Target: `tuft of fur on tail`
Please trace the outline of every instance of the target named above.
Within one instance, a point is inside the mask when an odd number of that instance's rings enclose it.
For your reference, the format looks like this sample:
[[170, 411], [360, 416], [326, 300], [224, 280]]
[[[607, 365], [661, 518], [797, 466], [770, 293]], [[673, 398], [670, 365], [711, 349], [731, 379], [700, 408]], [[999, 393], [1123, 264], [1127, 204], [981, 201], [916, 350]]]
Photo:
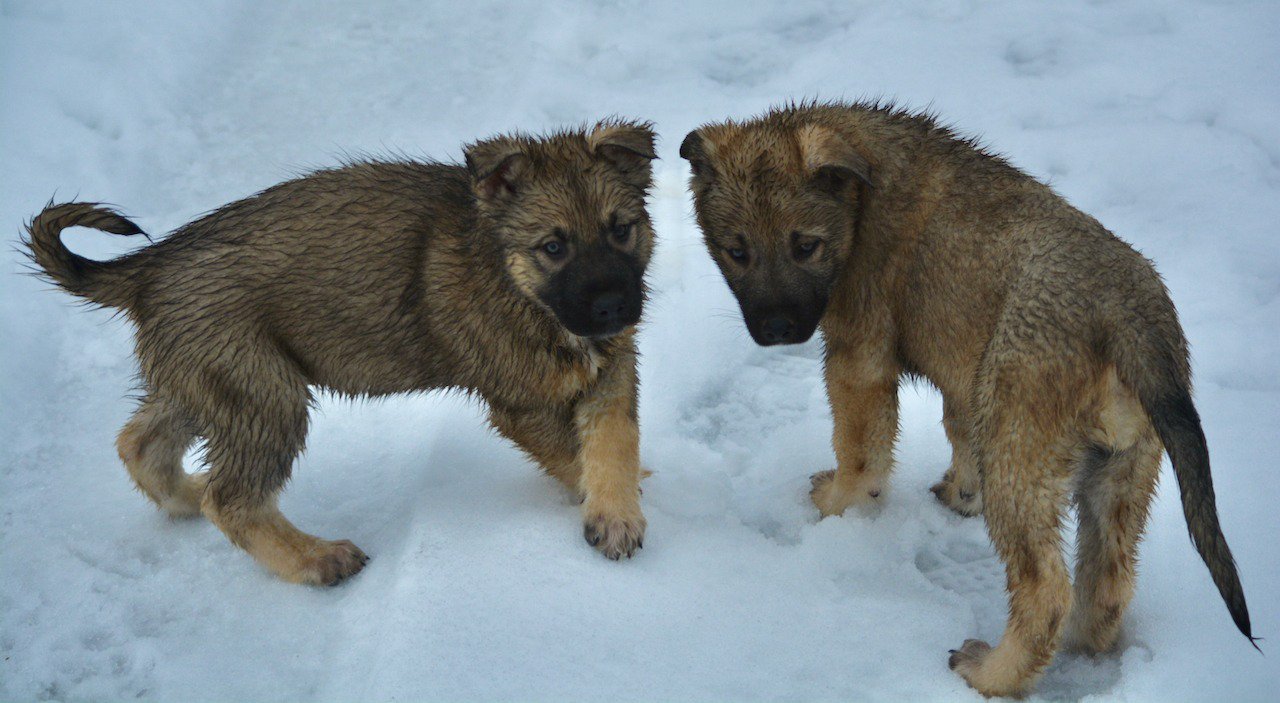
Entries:
[[1220, 527], [1211, 472], [1207, 443], [1198, 413], [1192, 400], [1185, 339], [1179, 329], [1162, 335], [1151, 328], [1131, 339], [1131, 345], [1119, 344], [1112, 347], [1120, 379], [1136, 391], [1139, 401], [1152, 423], [1170, 459], [1180, 492], [1184, 515], [1193, 544], [1204, 562], [1239, 631], [1258, 649], [1257, 640], [1252, 634], [1249, 613], [1234, 558]]
[[68, 227], [83, 226], [118, 235], [145, 234], [138, 226], [115, 211], [97, 203], [71, 203], [55, 204], [51, 203], [27, 224], [23, 242], [29, 250], [28, 256], [50, 281], [70, 292], [100, 305], [117, 308], [128, 308], [132, 304], [137, 285], [130, 275], [134, 267], [130, 256], [100, 263], [72, 253], [61, 241], [61, 232]]

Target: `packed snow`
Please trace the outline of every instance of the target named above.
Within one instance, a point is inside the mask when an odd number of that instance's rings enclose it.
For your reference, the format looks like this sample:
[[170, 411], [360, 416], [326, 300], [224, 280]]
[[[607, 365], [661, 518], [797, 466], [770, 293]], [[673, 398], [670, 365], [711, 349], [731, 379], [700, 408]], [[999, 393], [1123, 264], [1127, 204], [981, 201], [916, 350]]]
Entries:
[[[641, 343], [644, 502], [650, 530], [636, 559], [610, 563], [584, 542], [574, 500], [485, 426], [480, 405], [442, 392], [361, 403], [325, 397], [281, 507], [304, 530], [356, 542], [374, 558], [362, 574], [334, 590], [299, 587], [273, 578], [205, 521], [169, 521], [134, 491], [113, 450], [136, 384], [128, 324], [21, 274], [22, 256], [6, 246], [0, 284], [0, 700], [980, 700], [946, 665], [947, 651], [971, 636], [996, 641], [1004, 623], [1003, 573], [979, 521], [950, 514], [927, 491], [949, 462], [938, 393], [924, 386], [904, 388], [898, 472], [883, 510], [820, 521], [807, 498], [808, 474], [834, 465], [817, 342], [786, 349], [754, 347], [693, 223], [678, 144], [700, 122], [751, 115], [788, 98], [883, 96], [940, 113], [1058, 190], [1158, 262], [1194, 348], [1198, 401], [1213, 455], [1219, 505], [1266, 657], [1239, 636], [1188, 539], [1168, 463], [1143, 550], [1140, 580], [1119, 651], [1099, 658], [1059, 655], [1034, 700], [1274, 700], [1279, 688], [1279, 477], [1280, 343], [1280, 5], [1273, 2], [1126, 1], [1054, 4], [995, 1], [719, 3], [314, 1], [69, 2], [0, 0], [0, 230], [9, 243], [50, 197], [115, 202], [151, 233], [163, 234], [200, 213], [347, 154], [404, 154], [458, 160], [462, 143], [503, 130], [545, 130], [616, 114], [654, 120], [662, 136], [651, 209], [660, 238]], [[76, 230], [67, 241], [86, 256], [109, 257], [136, 243]]]

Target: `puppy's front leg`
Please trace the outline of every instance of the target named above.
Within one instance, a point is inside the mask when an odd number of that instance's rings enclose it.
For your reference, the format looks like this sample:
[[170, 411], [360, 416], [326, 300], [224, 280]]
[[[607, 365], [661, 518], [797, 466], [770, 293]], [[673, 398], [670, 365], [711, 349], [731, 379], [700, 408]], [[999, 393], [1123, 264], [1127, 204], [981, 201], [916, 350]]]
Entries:
[[641, 469], [639, 459], [639, 434], [637, 418], [637, 380], [634, 341], [629, 339], [614, 343], [619, 346], [608, 366], [601, 370], [599, 379], [578, 404], [576, 416], [580, 442], [580, 491], [583, 496], [584, 537], [611, 560], [629, 556], [642, 547], [646, 523], [639, 504]]
[[970, 433], [969, 420], [964, 412], [965, 404], [944, 394], [944, 414], [943, 423], [952, 448], [952, 461], [941, 480], [930, 488], [941, 503], [961, 515], [970, 517], [982, 514], [982, 500], [977, 459], [969, 440]]
[[829, 339], [824, 371], [828, 395], [834, 419], [833, 443], [837, 461], [837, 469], [813, 474], [811, 497], [823, 517], [842, 514], [849, 506], [874, 502], [885, 489], [893, 463], [893, 448], [898, 426], [898, 371], [888, 354], [869, 346], [843, 344]]

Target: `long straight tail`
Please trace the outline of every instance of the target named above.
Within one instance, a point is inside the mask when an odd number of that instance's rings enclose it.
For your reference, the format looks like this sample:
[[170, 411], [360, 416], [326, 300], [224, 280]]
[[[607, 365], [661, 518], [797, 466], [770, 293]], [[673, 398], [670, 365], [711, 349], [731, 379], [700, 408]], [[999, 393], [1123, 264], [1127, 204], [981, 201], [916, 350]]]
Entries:
[[1185, 339], [1176, 322], [1161, 330], [1136, 322], [1128, 330], [1127, 340], [1112, 340], [1113, 359], [1122, 382], [1134, 389], [1169, 456], [1179, 488], [1184, 515], [1193, 544], [1204, 562], [1235, 624], [1257, 649], [1245, 598], [1234, 558], [1220, 527], [1207, 444], [1199, 415], [1192, 400]]

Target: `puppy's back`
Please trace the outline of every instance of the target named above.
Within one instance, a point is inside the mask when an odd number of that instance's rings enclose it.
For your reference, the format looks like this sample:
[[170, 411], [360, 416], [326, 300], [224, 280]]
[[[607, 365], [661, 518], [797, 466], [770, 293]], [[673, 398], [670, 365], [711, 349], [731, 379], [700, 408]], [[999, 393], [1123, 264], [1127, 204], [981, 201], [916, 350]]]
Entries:
[[[444, 249], [457, 262], [454, 250], [474, 244], [465, 234], [474, 227], [468, 176], [462, 167], [416, 162], [364, 162], [315, 173], [273, 187], [210, 213], [136, 255], [141, 260], [134, 317], [139, 323], [139, 355], [144, 365], [166, 368], [201, 358], [201, 349], [254, 337], [279, 350], [306, 372], [310, 382], [349, 392], [389, 392], [424, 382], [422, 350], [433, 347], [425, 305], [449, 306], [432, 298], [447, 294], [448, 286], [435, 286], [424, 274], [431, 258]], [[476, 256], [469, 261], [479, 268], [492, 257]]]

